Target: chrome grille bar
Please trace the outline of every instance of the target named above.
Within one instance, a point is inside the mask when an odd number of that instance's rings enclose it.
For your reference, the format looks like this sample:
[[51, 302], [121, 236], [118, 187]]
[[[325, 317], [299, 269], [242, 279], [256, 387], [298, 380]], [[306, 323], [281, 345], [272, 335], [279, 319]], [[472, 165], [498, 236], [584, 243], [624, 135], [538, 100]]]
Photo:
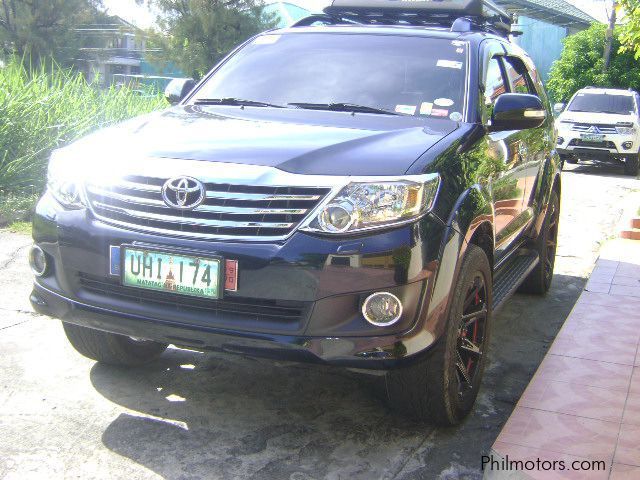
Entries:
[[[157, 221], [175, 224], [181, 224], [195, 226], [230, 228], [261, 228], [284, 229], [290, 229], [295, 223], [248, 222], [226, 221], [191, 218], [187, 216], [178, 216], [164, 215], [117, 207], [99, 202], [94, 202], [94, 206], [101, 210], [111, 211], [120, 214], [145, 220]], [[187, 211], [184, 215], [188, 215]]]
[[[281, 240], [287, 238], [299, 224], [307, 220], [320, 205], [330, 192], [347, 181], [345, 177], [326, 177], [291, 174], [269, 167], [216, 163], [171, 161], [167, 159], [154, 159], [147, 164], [136, 162], [134, 171], [124, 176], [109, 177], [109, 171], [97, 181], [86, 184], [84, 189], [88, 203], [95, 217], [103, 221], [126, 228], [158, 234], [201, 239]], [[179, 209], [164, 202], [163, 187], [168, 180], [186, 171], [194, 174], [205, 187], [204, 198], [201, 204], [192, 209]], [[219, 177], [213, 178], [209, 176], [212, 170]], [[118, 170], [128, 169], [127, 165]], [[155, 172], [149, 176], [148, 171]]]
[[319, 195], [296, 195], [274, 194], [244, 193], [238, 192], [207, 191], [206, 197], [210, 199], [236, 200], [253, 201], [286, 201], [290, 200], [301, 201], [317, 201], [323, 198]]
[[594, 126], [596, 126], [602, 134], [617, 134], [617, 128], [613, 125], [602, 125], [580, 124], [573, 124], [572, 130], [583, 133], [589, 133], [589, 130]]
[[[202, 205], [193, 210], [197, 212], [218, 213], [223, 213], [241, 215], [302, 215], [307, 213], [307, 209], [281, 208], [238, 207]], [[109, 190], [90, 185], [86, 187], [89, 192], [104, 199], [109, 198], [133, 205], [141, 205], [170, 210], [172, 209], [161, 200], [139, 197], [134, 197]], [[289, 196], [291, 200], [305, 200], [309, 197], [313, 200], [319, 200], [320, 196]], [[276, 200], [283, 200], [280, 195]]]
[[146, 192], [161, 193], [162, 187], [158, 185], [138, 183], [124, 180], [118, 185], [121, 187], [129, 190], [133, 190], [142, 192]]

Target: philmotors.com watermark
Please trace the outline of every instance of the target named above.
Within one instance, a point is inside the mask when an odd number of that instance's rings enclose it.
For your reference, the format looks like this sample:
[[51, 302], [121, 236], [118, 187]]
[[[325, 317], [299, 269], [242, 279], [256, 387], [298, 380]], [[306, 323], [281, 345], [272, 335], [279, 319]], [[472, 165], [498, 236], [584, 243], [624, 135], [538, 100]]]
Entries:
[[601, 460], [552, 460], [536, 458], [520, 459], [512, 459], [508, 455], [495, 457], [492, 455], [482, 455], [482, 470], [497, 471], [606, 471], [606, 462]]

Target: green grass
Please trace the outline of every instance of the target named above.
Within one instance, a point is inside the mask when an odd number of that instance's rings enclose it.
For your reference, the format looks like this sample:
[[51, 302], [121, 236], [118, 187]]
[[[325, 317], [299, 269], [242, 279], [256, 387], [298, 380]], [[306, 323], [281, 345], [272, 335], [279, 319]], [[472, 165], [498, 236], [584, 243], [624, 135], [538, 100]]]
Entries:
[[34, 71], [28, 71], [18, 59], [12, 59], [4, 67], [0, 67], [0, 204], [9, 193], [22, 192], [29, 189], [36, 192], [41, 192], [45, 184], [46, 167], [51, 151], [101, 127], [168, 106], [161, 94], [143, 97], [127, 88], [114, 88], [102, 89], [87, 82], [82, 74], [54, 66], [49, 68], [43, 67]]
[[16, 222], [29, 220], [39, 196], [35, 190], [26, 191], [4, 194], [0, 191], [0, 227]]
[[32, 231], [32, 226], [31, 222], [18, 221], [10, 224], [8, 226], [5, 230], [10, 231], [8, 232], [26, 235], [31, 235]]

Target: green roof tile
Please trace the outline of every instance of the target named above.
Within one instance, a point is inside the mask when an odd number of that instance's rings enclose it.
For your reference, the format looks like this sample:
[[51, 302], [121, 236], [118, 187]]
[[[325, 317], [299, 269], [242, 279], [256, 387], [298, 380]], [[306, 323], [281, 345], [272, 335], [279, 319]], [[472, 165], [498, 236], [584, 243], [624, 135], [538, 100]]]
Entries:
[[565, 25], [578, 24], [582, 26], [586, 26], [593, 22], [598, 21], [585, 12], [563, 0], [494, 0], [496, 4], [506, 8], [510, 13], [517, 13], [549, 22], [558, 25]]

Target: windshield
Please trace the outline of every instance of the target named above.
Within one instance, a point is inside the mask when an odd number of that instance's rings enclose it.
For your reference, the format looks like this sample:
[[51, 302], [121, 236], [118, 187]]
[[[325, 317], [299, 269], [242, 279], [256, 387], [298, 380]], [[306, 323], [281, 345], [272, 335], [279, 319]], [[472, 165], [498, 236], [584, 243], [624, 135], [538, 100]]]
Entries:
[[467, 60], [467, 44], [463, 42], [419, 37], [367, 34], [288, 33], [283, 35], [271, 34], [259, 36], [230, 59], [209, 79], [190, 101], [203, 101], [209, 99], [240, 99], [296, 108], [309, 108], [322, 109], [325, 104], [347, 110], [350, 104], [402, 114], [445, 117], [461, 122], [464, 109]]
[[578, 93], [568, 108], [569, 111], [578, 112], [606, 113], [626, 115], [633, 114], [635, 110], [633, 97], [629, 95], [603, 94], [592, 94]]

